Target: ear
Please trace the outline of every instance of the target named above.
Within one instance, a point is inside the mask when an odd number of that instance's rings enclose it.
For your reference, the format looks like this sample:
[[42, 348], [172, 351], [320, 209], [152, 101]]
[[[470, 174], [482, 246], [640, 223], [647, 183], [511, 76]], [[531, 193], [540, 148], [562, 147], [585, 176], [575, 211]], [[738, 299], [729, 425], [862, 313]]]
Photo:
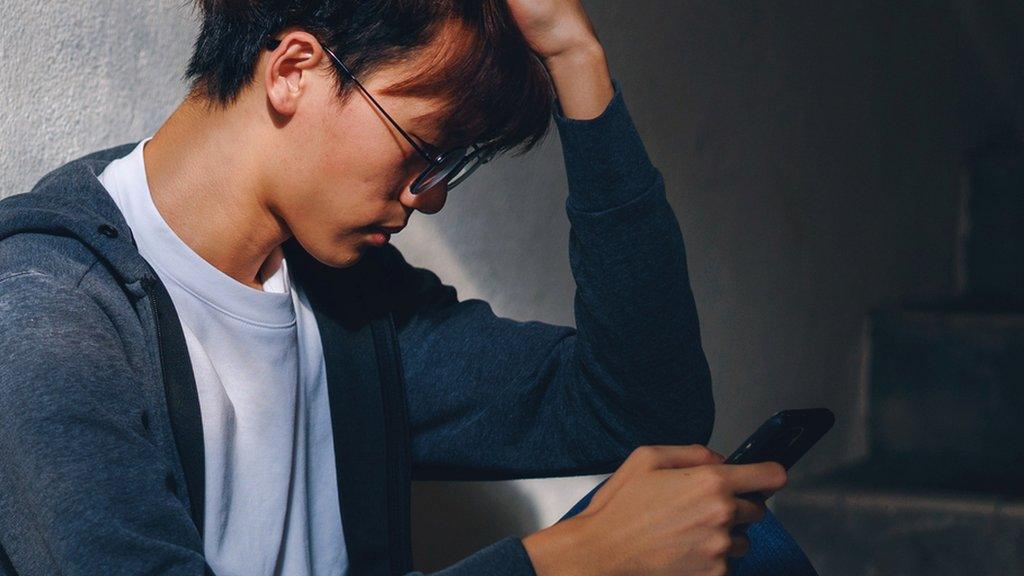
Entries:
[[313, 70], [319, 65], [324, 53], [318, 41], [311, 34], [301, 31], [293, 31], [280, 38], [280, 43], [267, 57], [263, 78], [269, 103], [278, 113], [288, 116], [293, 115], [297, 109], [299, 101], [304, 93], [308, 92], [308, 83]]

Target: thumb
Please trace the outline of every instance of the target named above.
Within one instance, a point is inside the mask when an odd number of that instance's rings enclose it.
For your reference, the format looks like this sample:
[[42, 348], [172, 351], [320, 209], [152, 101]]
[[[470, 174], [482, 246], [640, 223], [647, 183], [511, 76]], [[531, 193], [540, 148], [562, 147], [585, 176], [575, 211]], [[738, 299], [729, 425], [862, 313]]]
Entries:
[[721, 455], [703, 445], [697, 444], [690, 445], [672, 445], [650, 446], [654, 451], [653, 457], [644, 462], [649, 470], [658, 469], [683, 468], [711, 464], [719, 464], [725, 459]]
[[649, 445], [636, 448], [619, 468], [594, 495], [587, 509], [594, 510], [599, 508], [616, 492], [630, 480], [639, 474], [660, 469], [683, 468], [711, 464], [719, 464], [724, 458], [702, 445], [694, 444], [692, 445]]

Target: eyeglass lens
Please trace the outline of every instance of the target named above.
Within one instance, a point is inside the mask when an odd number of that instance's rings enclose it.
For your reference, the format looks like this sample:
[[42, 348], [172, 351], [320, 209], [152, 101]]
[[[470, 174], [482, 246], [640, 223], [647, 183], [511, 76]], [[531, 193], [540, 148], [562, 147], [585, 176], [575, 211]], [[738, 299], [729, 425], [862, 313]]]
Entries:
[[459, 148], [451, 151], [445, 155], [444, 161], [428, 168], [413, 185], [411, 192], [416, 194], [429, 190], [441, 184], [446, 182], [446, 189], [450, 190], [460, 183], [481, 164], [480, 159], [479, 149], [474, 150], [467, 155], [469, 148]]

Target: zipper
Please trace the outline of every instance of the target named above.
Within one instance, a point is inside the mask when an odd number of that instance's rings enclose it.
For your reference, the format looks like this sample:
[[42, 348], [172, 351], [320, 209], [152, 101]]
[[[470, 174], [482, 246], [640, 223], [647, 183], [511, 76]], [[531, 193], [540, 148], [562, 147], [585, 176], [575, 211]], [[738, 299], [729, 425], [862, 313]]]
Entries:
[[411, 570], [410, 530], [406, 516], [411, 504], [406, 489], [410, 487], [408, 470], [410, 463], [407, 412], [402, 384], [403, 379], [397, 342], [397, 332], [392, 313], [385, 318], [372, 322], [372, 330], [379, 360], [378, 365], [382, 378], [381, 384], [388, 456], [388, 499], [387, 504], [389, 515], [388, 530], [391, 552], [391, 569], [394, 574], [403, 574]]
[[[163, 327], [158, 307], [155, 302], [155, 297], [154, 293], [157, 280], [147, 277], [140, 280], [146, 293], [146, 299], [154, 321], [155, 337], [157, 345], [157, 360], [160, 370], [164, 392], [165, 402], [169, 402], [167, 391], [172, 378], [168, 371], [166, 359], [166, 343], [162, 333]], [[199, 518], [196, 511], [196, 503], [189, 489], [187, 477], [184, 485], [190, 516], [199, 533], [201, 540], [203, 536], [203, 527], [197, 519]], [[172, 417], [175, 408], [167, 403], [168, 415]], [[170, 421], [172, 432], [172, 436], [174, 436], [174, 422]], [[176, 450], [180, 449], [178, 446], [179, 440], [174, 438]], [[184, 461], [180, 464], [184, 467]]]
[[160, 367], [164, 385], [166, 382], [167, 375], [163, 359], [164, 346], [161, 327], [161, 323], [156, 305], [154, 303], [153, 296], [150, 291], [153, 285], [153, 281], [148, 278], [143, 278], [141, 282], [146, 295], [144, 296], [151, 311], [154, 322], [155, 333], [157, 345], [157, 362]]
[[402, 422], [402, 428], [403, 436], [401, 444], [403, 448], [403, 461], [406, 465], [408, 474], [411, 464], [411, 439], [409, 435], [408, 408], [404, 385], [405, 380], [401, 362], [401, 356], [398, 344], [397, 329], [393, 313], [388, 313], [388, 323], [390, 330], [390, 341], [393, 357], [393, 365], [395, 369], [396, 383], [396, 391], [398, 395], [397, 404]]

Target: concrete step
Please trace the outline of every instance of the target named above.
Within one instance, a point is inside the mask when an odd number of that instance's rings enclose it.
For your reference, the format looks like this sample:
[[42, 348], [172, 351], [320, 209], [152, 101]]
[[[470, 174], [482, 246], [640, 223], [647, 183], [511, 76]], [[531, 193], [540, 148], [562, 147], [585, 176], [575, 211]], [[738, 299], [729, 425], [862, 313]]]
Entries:
[[1016, 465], [1024, 462], [1024, 361], [1024, 314], [893, 309], [875, 313], [872, 317], [872, 343], [870, 357], [868, 416], [872, 454], [941, 454], [950, 464], [966, 459], [982, 457], [991, 465]]
[[[962, 471], [935, 460], [902, 459], [894, 460], [875, 460], [850, 467], [825, 477], [793, 482], [769, 501], [774, 512], [801, 545], [820, 574], [831, 576], [1024, 576], [1024, 470], [1002, 473], [990, 467]], [[983, 478], [981, 485], [972, 484]]]
[[964, 194], [962, 209], [960, 275], [964, 290], [971, 295], [1000, 298], [1024, 298], [1024, 144], [1018, 134], [1009, 136], [1006, 140], [968, 151], [964, 163]]

